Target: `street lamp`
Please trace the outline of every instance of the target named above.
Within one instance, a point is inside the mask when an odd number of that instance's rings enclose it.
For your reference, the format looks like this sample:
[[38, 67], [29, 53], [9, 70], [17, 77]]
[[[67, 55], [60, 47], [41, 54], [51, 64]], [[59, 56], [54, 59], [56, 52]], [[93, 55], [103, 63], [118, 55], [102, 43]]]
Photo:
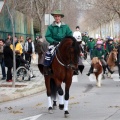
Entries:
[[61, 2], [63, 1], [60, 0], [59, 3], [59, 9], [62, 10]]

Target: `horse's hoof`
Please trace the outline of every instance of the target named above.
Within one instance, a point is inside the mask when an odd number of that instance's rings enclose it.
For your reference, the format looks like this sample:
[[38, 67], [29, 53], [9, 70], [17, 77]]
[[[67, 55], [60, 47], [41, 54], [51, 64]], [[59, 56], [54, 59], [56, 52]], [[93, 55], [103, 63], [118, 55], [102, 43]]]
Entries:
[[62, 110], [64, 109], [64, 104], [59, 104], [59, 109]]
[[49, 107], [48, 110], [49, 114], [53, 114], [53, 110], [52, 107]]
[[103, 74], [102, 79], [105, 79], [105, 76]]
[[56, 110], [57, 108], [57, 106], [56, 101], [53, 101], [53, 110]]
[[67, 118], [70, 116], [68, 111], [65, 111], [64, 115], [66, 119]]

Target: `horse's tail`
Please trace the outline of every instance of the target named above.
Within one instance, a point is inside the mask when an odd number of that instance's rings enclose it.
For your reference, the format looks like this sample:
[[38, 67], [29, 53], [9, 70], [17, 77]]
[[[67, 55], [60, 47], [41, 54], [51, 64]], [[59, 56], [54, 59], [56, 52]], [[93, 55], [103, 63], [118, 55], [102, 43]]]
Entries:
[[54, 79], [51, 78], [50, 83], [51, 92], [51, 96], [53, 99], [57, 97], [57, 87], [55, 83]]

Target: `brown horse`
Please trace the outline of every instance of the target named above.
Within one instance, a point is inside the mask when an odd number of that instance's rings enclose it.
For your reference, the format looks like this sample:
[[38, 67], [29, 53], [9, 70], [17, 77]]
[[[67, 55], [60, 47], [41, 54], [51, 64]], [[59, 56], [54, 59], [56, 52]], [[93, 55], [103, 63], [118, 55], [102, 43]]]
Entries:
[[[46, 88], [47, 89], [48, 105], [48, 109], [49, 113], [53, 113], [53, 107], [57, 105], [56, 104], [55, 101], [52, 106], [51, 96], [53, 95], [55, 99], [56, 97], [56, 92], [58, 92], [59, 102], [59, 108], [60, 110], [64, 109], [64, 113], [65, 117], [68, 117], [69, 115], [68, 109], [69, 91], [72, 81], [72, 77], [75, 69], [78, 69], [79, 54], [80, 54], [79, 46], [75, 38], [71, 36], [68, 36], [63, 39], [56, 49], [56, 53], [53, 59], [51, 66], [53, 73], [52, 75], [44, 75]], [[64, 101], [63, 98], [63, 90], [61, 86], [62, 82], [66, 83], [65, 84], [65, 92]], [[38, 65], [39, 69], [40, 70], [42, 74], [43, 72], [43, 67], [42, 65]]]
[[99, 59], [97, 58], [99, 57], [94, 57], [92, 60], [93, 72], [96, 78], [98, 88], [99, 87], [101, 87], [101, 82], [103, 71], [102, 65]]
[[[118, 54], [117, 49], [113, 49], [110, 53], [107, 59], [107, 63], [111, 70], [113, 70], [116, 64], [115, 64], [117, 60], [117, 52]], [[108, 76], [111, 77], [111, 75]]]

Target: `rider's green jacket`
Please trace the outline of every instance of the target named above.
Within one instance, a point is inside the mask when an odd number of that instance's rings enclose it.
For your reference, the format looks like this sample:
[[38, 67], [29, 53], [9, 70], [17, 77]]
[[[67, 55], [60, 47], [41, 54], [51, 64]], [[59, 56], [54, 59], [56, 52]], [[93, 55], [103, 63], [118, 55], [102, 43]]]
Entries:
[[54, 41], [59, 42], [66, 36], [72, 36], [72, 34], [73, 34], [68, 25], [63, 22], [61, 22], [60, 28], [59, 26], [54, 23], [56, 22], [54, 22], [49, 26], [48, 26], [45, 36], [46, 40], [51, 44], [55, 43], [54, 42]]
[[95, 41], [93, 39], [92, 41], [88, 41], [87, 43], [87, 47], [90, 49], [93, 49], [95, 46]]
[[105, 54], [105, 49], [104, 51], [103, 46], [101, 49], [95, 48], [93, 51], [93, 57], [99, 57], [97, 58], [102, 59], [103, 58]]
[[86, 43], [88, 42], [89, 38], [88, 36], [82, 36], [82, 40]]

